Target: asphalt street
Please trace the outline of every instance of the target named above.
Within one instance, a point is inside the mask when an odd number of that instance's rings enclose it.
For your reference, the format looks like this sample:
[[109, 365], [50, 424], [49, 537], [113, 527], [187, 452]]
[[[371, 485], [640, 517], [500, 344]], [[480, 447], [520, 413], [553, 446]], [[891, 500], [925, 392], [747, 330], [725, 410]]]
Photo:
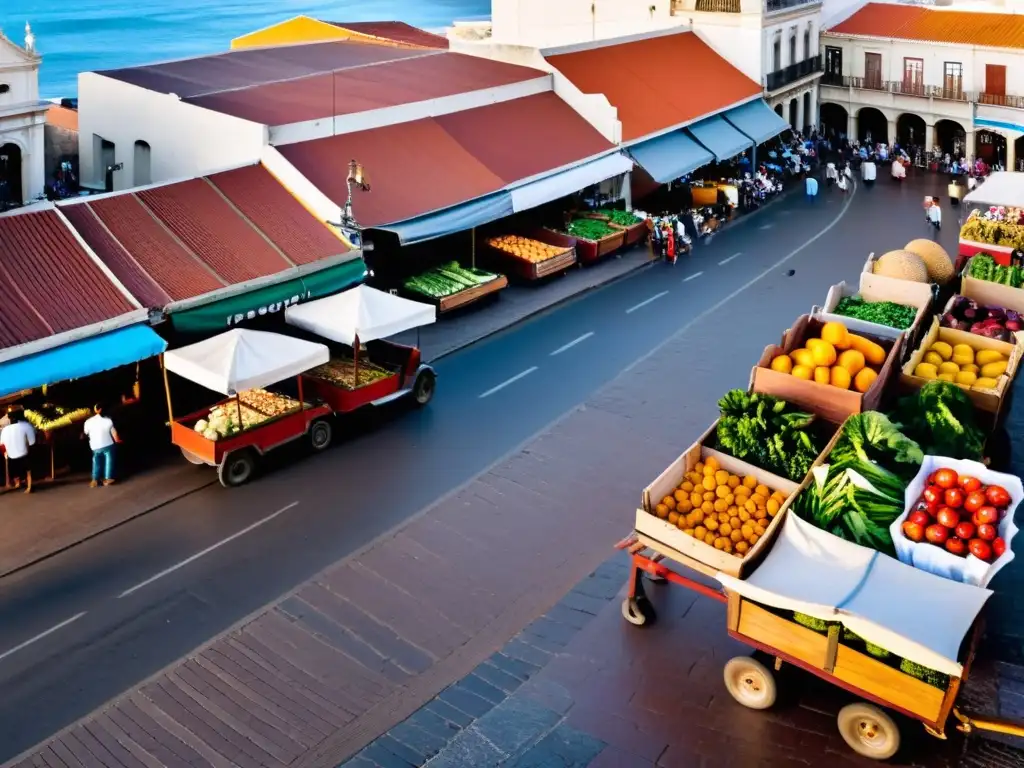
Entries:
[[[0, 761], [16, 755], [154, 673], [332, 563], [357, 550], [463, 484], [587, 398], [629, 366], [699, 320], [720, 319], [721, 355], [750, 362], [727, 366], [716, 392], [748, 383], [736, 370], [748, 370], [764, 345], [775, 341], [796, 317], [824, 299], [828, 286], [843, 279], [854, 283], [868, 253], [896, 249], [913, 237], [928, 236], [921, 209], [921, 196], [944, 188], [945, 179], [930, 175], [899, 186], [884, 178], [871, 190], [859, 186], [846, 195], [825, 190], [812, 204], [798, 193], [727, 229], [674, 266], [658, 264], [544, 313], [437, 362], [438, 392], [427, 409], [393, 408], [352, 428], [331, 451], [298, 461], [284, 460], [255, 482], [240, 489], [207, 488], [0, 581]], [[730, 308], [739, 304], [766, 308], [758, 327], [730, 326]], [[945, 243], [955, 243], [956, 211], [946, 206]], [[687, 398], [687, 370], [680, 370], [678, 378], [664, 383]]]

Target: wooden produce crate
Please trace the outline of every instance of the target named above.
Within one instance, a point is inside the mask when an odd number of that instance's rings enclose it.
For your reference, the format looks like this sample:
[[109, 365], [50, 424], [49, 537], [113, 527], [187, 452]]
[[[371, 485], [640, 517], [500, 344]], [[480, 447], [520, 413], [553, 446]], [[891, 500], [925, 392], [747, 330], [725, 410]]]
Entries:
[[920, 389], [928, 380], [914, 375], [915, 368], [922, 360], [927, 349], [936, 341], [944, 341], [953, 346], [957, 344], [966, 344], [977, 350], [988, 349], [995, 350], [1008, 357], [1007, 372], [998, 379], [998, 387], [994, 390], [980, 390], [960, 385], [977, 408], [998, 418], [1024, 352], [1024, 331], [1015, 333], [1016, 344], [999, 341], [975, 334], [950, 328], [941, 327], [937, 318], [933, 318], [931, 325], [918, 346], [911, 354], [903, 367], [899, 378], [903, 388], [910, 391]]
[[624, 238], [623, 247], [627, 248], [635, 245], [643, 241], [648, 233], [647, 221], [642, 221], [636, 224], [628, 226], [619, 225], [609, 221], [609, 226], [615, 229], [621, 229], [624, 233]]
[[501, 274], [497, 278], [486, 283], [443, 297], [438, 300], [438, 312], [443, 313], [468, 304], [508, 287], [508, 278]]
[[555, 255], [538, 263], [517, 256], [505, 250], [494, 247], [485, 239], [481, 246], [486, 259], [502, 265], [502, 269], [524, 280], [533, 281], [566, 271], [577, 262], [576, 250], [572, 238], [567, 237], [561, 238], [559, 242], [549, 242], [557, 238], [547, 236], [557, 234], [539, 231], [523, 236], [562, 249]]
[[1015, 288], [1010, 286], [970, 277], [967, 270], [965, 271], [961, 279], [960, 295], [973, 299], [980, 305], [1013, 310], [1024, 314], [1024, 288]]
[[582, 263], [592, 262], [621, 248], [624, 241], [625, 231], [619, 231], [598, 240], [592, 240], [574, 237], [552, 230], [545, 230], [553, 235], [562, 235], [573, 241], [577, 258]]
[[768, 345], [753, 370], [750, 381], [750, 391], [778, 397], [818, 415], [833, 423], [843, 423], [848, 416], [870, 410], [878, 410], [886, 387], [898, 369], [898, 362], [904, 346], [905, 334], [901, 333], [894, 340], [866, 334], [860, 334], [886, 349], [886, 358], [870, 388], [863, 394], [852, 389], [846, 390], [772, 370], [769, 366], [773, 358], [780, 353], [788, 353], [803, 346], [806, 339], [813, 335], [818, 335], [824, 322], [808, 314], [801, 316], [791, 328], [785, 332], [779, 345]]

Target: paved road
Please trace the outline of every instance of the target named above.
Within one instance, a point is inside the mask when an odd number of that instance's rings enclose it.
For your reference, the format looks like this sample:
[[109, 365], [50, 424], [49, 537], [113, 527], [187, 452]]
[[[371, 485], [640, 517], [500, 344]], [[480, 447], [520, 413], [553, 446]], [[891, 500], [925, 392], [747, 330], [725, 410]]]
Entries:
[[[886, 226], [920, 216], [921, 183], [898, 188], [885, 185], [845, 198], [823, 195], [812, 208], [798, 196], [719, 235], [713, 243], [673, 268], [661, 264], [540, 316], [439, 362], [438, 396], [427, 410], [397, 414], [368, 429], [356, 424], [345, 443], [326, 454], [281, 469], [240, 490], [206, 489], [0, 582], [0, 759], [11, 757], [163, 667], [331, 563], [356, 550], [469, 479], [568, 410], [684, 326], [710, 313], [727, 318], [729, 302], [764, 302], [765, 327], [722, 329], [775, 340], [780, 330], [838, 279], [855, 280], [866, 253], [899, 245], [886, 236]], [[686, 381], [665, 382], [686, 397]], [[739, 378], [720, 387], [746, 385]]]

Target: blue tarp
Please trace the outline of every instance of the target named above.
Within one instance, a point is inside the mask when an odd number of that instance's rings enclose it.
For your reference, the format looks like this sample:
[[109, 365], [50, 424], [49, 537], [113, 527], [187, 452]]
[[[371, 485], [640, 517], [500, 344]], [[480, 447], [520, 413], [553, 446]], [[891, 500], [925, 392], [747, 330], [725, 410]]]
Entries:
[[717, 114], [700, 121], [686, 129], [697, 141], [713, 153], [717, 161], [726, 161], [741, 153], [753, 145], [753, 141], [738, 130]]
[[0, 364], [0, 396], [68, 380], [81, 378], [162, 354], [168, 344], [147, 325], [133, 325]]
[[662, 184], [668, 183], [688, 174], [714, 160], [714, 155], [681, 130], [665, 134], [630, 146], [627, 150], [654, 180]]
[[395, 233], [404, 246], [433, 239], [469, 229], [509, 216], [514, 212], [512, 195], [506, 191], [473, 200], [425, 215], [377, 228]]
[[765, 103], [763, 99], [757, 99], [729, 110], [723, 114], [725, 119], [756, 144], [761, 144], [786, 130], [791, 126]]

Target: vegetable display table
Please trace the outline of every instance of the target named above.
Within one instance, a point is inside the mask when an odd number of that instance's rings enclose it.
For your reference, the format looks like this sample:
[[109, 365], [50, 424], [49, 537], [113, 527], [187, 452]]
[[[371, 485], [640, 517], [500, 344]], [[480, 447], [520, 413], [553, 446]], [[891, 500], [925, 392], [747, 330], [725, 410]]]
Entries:
[[504, 235], [488, 239], [484, 244], [485, 256], [501, 265], [503, 269], [522, 279], [530, 281], [537, 280], [564, 272], [577, 263], [576, 252], [572, 238], [552, 232], [539, 230], [532, 232], [527, 236], [515, 235]]
[[454, 261], [439, 266], [405, 281], [403, 287], [407, 294], [418, 300], [427, 300], [435, 304], [439, 313], [443, 313], [473, 302], [504, 289], [509, 284], [506, 276], [472, 268], [464, 268]]

